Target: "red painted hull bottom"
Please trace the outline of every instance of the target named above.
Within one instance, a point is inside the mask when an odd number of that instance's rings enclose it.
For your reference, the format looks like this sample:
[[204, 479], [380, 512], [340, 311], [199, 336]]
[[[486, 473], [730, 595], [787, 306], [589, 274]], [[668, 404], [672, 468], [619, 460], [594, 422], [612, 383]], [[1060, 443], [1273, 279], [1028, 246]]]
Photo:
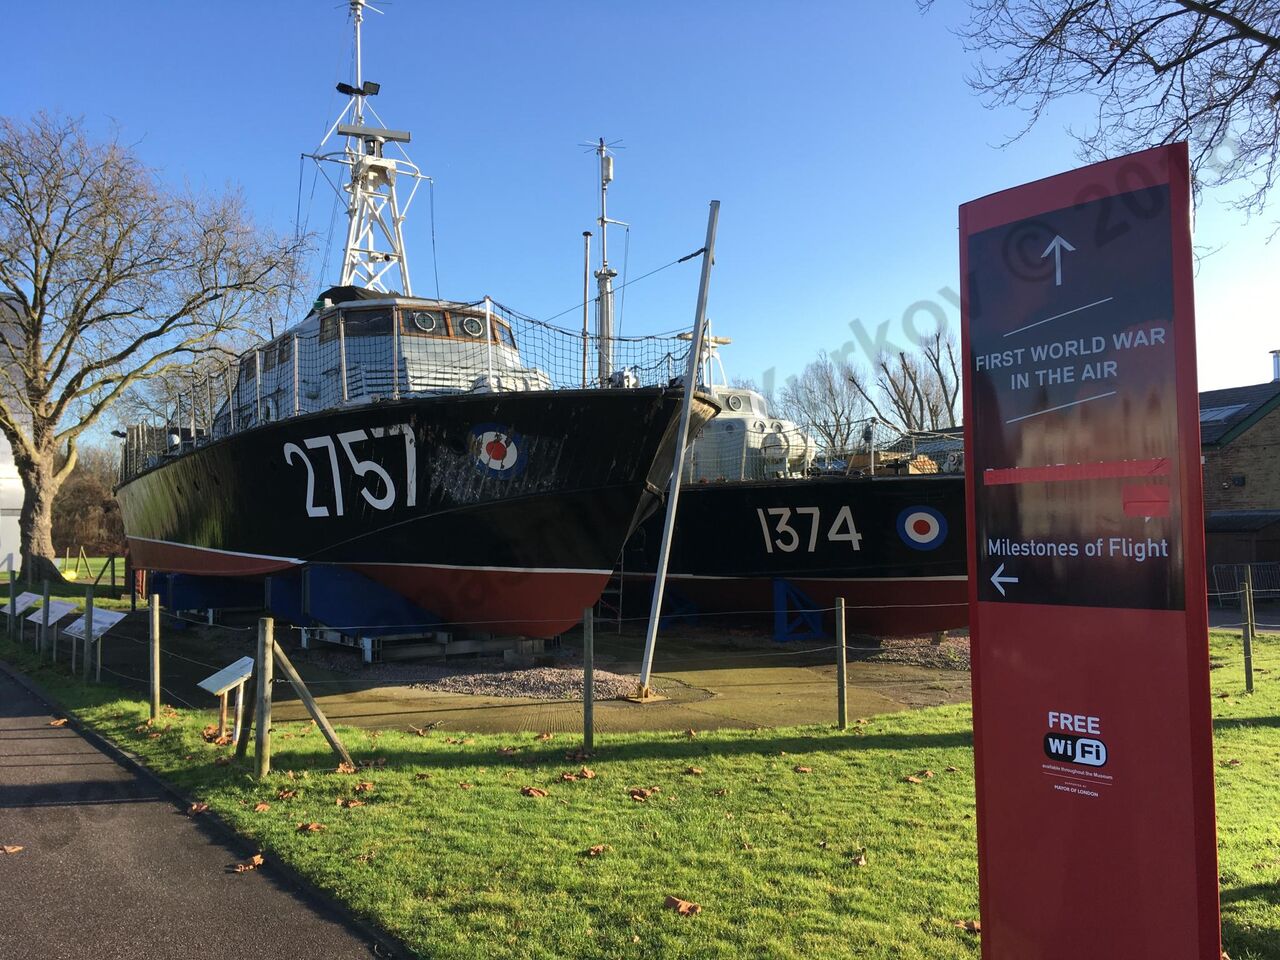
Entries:
[[609, 579], [609, 571], [496, 569], [457, 567], [435, 567], [383, 564], [351, 564], [349, 568], [391, 589], [423, 609], [436, 612], [448, 625], [460, 630], [542, 638], [554, 637], [581, 622], [584, 610], [596, 603]]
[[[581, 622], [583, 611], [598, 600], [611, 574], [607, 571], [470, 567], [384, 564], [342, 564], [396, 592], [425, 611], [431, 611], [444, 621], [440, 628], [544, 638], [555, 636]], [[135, 569], [156, 570], [202, 576], [259, 577], [300, 567], [302, 562], [286, 558], [254, 556], [133, 538], [129, 540], [130, 557]]]
[[[845, 598], [849, 633], [877, 636], [908, 636], [968, 627], [967, 577], [943, 579], [906, 578], [873, 580], [868, 578], [824, 579], [787, 578], [785, 583], [807, 595], [818, 608], [834, 608], [837, 597]], [[739, 578], [683, 577], [676, 575], [667, 580], [665, 612], [676, 614], [686, 606], [701, 614], [713, 614], [770, 621], [774, 616], [774, 581], [770, 578]], [[650, 599], [653, 574], [626, 574], [626, 587], [632, 595], [623, 599], [631, 613]], [[834, 618], [828, 613], [825, 618], [830, 626]]]

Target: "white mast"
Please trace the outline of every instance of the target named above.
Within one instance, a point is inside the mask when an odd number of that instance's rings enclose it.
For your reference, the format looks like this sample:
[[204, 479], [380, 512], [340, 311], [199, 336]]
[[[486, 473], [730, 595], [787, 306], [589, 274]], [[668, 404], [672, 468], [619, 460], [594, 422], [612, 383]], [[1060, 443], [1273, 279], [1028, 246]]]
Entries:
[[[339, 284], [360, 286], [387, 293], [389, 274], [398, 270], [401, 294], [412, 296], [410, 276], [404, 248], [403, 222], [421, 181], [429, 179], [412, 163], [402, 145], [410, 141], [410, 132], [385, 128], [367, 99], [380, 91], [380, 84], [363, 78], [362, 27], [365, 9], [381, 13], [366, 0], [348, 0], [354, 28], [354, 84], [338, 83], [337, 90], [350, 98], [311, 158], [318, 162], [325, 161], [349, 167], [349, 178], [341, 185], [332, 179], [320, 164], [328, 182], [347, 203], [348, 224]], [[399, 176], [408, 176], [413, 182], [408, 198], [401, 205], [395, 184]], [[336, 137], [344, 138], [344, 148], [325, 151], [325, 146]], [[399, 156], [385, 156], [386, 145], [394, 144]], [[366, 111], [377, 122], [378, 126], [366, 125]]]
[[618, 273], [610, 268], [607, 256], [607, 225], [628, 226], [624, 222], [609, 219], [607, 215], [607, 186], [613, 179], [613, 156], [608, 150], [605, 140], [601, 136], [596, 147], [596, 151], [600, 164], [600, 214], [597, 220], [600, 228], [601, 245], [601, 267], [595, 274], [598, 285], [597, 307], [598, 375], [601, 385], [607, 385], [613, 373], [614, 301], [613, 280]]

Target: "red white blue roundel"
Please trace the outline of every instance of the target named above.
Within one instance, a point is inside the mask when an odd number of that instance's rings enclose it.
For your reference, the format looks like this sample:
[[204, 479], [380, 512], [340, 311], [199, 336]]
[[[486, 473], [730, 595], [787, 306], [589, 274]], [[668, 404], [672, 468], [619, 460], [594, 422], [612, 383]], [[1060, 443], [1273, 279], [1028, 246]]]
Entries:
[[472, 428], [471, 447], [478, 466], [490, 474], [501, 476], [511, 476], [523, 467], [522, 452], [522, 439], [514, 433], [495, 425], [487, 424]]
[[914, 506], [904, 509], [898, 516], [897, 527], [900, 538], [910, 548], [921, 551], [929, 551], [935, 549], [945, 541], [948, 529], [947, 521], [939, 511], [927, 506]]

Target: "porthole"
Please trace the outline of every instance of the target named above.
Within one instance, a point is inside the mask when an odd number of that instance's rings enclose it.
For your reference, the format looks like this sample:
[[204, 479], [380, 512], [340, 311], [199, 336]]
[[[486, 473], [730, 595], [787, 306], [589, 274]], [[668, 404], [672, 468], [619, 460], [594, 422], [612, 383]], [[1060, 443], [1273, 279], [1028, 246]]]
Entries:
[[469, 336], [474, 338], [478, 338], [482, 336], [484, 327], [483, 322], [478, 318], [469, 316], [464, 318], [462, 322], [462, 328], [464, 333]]
[[415, 328], [424, 333], [440, 333], [443, 329], [443, 323], [441, 317], [437, 314], [425, 311], [416, 311], [412, 313], [412, 322]]
[[730, 409], [736, 412], [741, 410], [742, 406], [742, 400], [740, 396], [736, 395], [730, 395], [727, 402]]

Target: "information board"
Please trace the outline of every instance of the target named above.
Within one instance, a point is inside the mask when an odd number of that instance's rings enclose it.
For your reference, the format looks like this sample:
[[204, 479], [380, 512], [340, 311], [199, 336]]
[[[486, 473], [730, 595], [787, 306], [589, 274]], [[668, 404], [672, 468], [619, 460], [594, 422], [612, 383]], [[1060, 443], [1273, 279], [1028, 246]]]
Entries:
[[[97, 640], [126, 616], [124, 612], [95, 608], [93, 620], [93, 640]], [[68, 635], [83, 639], [85, 634], [85, 617], [81, 616], [62, 632]]]
[[[77, 609], [77, 604], [69, 601], [51, 600], [48, 604], [48, 623], [52, 625]], [[43, 624], [45, 615], [44, 608], [38, 608], [25, 618], [29, 621], [38, 624]]]
[[[21, 614], [43, 598], [40, 594], [32, 592], [21, 592], [14, 599], [14, 615]], [[10, 604], [6, 601], [0, 608], [0, 613], [8, 615], [10, 612]]]
[[1113, 957], [1219, 960], [1220, 954], [1187, 152], [1178, 144], [1108, 161], [974, 201], [960, 208], [964, 391], [975, 739], [983, 956], [989, 960]]

